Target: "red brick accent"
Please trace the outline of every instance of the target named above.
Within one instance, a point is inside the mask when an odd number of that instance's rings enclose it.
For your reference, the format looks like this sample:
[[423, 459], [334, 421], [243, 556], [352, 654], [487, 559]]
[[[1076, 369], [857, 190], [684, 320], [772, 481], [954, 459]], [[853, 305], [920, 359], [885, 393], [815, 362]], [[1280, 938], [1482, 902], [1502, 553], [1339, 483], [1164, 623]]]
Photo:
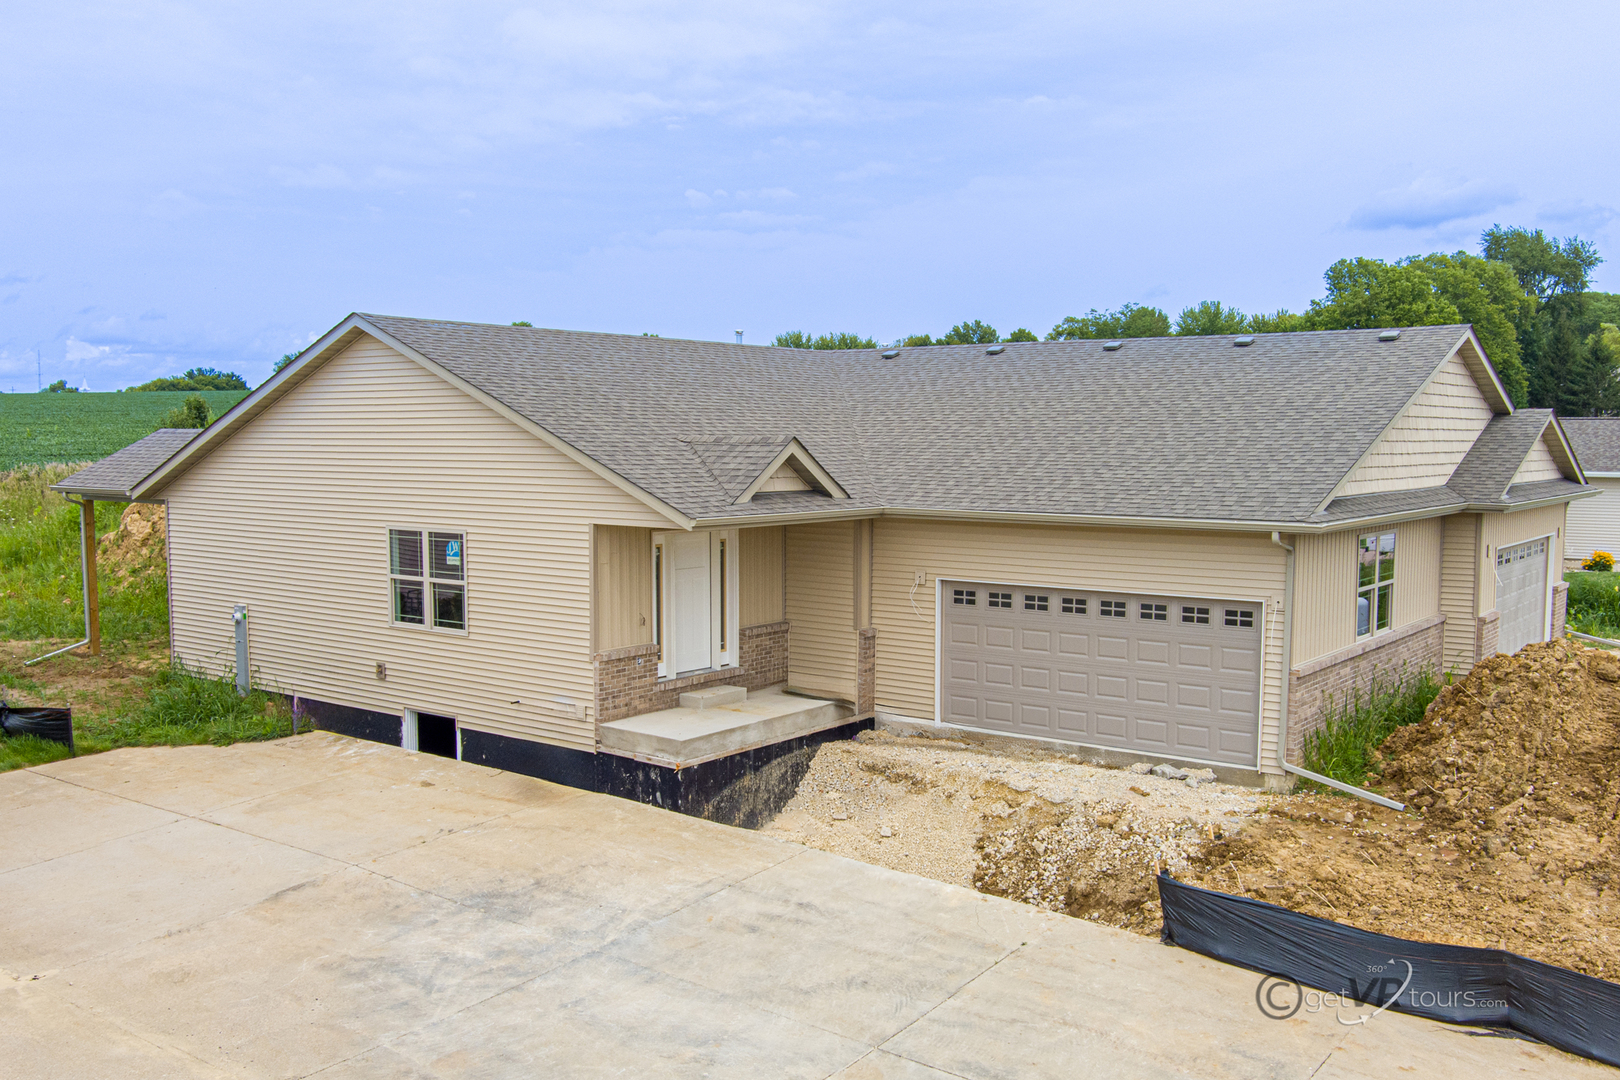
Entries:
[[857, 667], [856, 712], [855, 719], [862, 719], [875, 715], [875, 642], [877, 631], [873, 628], [864, 628], [858, 632], [858, 662]]
[[1564, 582], [1559, 582], [1554, 585], [1553, 594], [1551, 629], [1550, 639], [1555, 641], [1563, 638], [1566, 631], [1568, 583]]
[[1493, 610], [1478, 616], [1476, 626], [1476, 641], [1475, 658], [1476, 662], [1496, 655], [1498, 651], [1499, 635], [1499, 613]]
[[1436, 616], [1296, 667], [1290, 674], [1287, 761], [1301, 765], [1305, 739], [1309, 733], [1322, 728], [1328, 708], [1356, 691], [1365, 691], [1376, 681], [1386, 683], [1427, 670], [1439, 673], [1443, 665], [1443, 617]]
[[717, 684], [739, 685], [755, 691], [787, 680], [789, 624], [782, 622], [741, 628], [739, 639], [740, 665], [677, 678], [659, 679], [657, 675], [658, 645], [651, 643], [602, 652], [593, 656], [596, 672], [596, 716], [598, 724], [678, 706], [681, 692]]

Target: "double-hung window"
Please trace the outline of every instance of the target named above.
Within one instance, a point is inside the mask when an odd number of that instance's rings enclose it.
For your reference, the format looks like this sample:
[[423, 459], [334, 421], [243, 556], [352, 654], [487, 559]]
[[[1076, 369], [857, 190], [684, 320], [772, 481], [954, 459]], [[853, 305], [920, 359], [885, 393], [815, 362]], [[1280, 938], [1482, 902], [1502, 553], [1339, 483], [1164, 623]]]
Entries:
[[1359, 536], [1358, 543], [1357, 614], [1357, 637], [1365, 637], [1389, 629], [1392, 624], [1396, 533], [1392, 531]]
[[389, 529], [390, 582], [392, 619], [394, 623], [463, 631], [467, 628], [465, 571], [466, 563], [464, 533], [454, 532]]

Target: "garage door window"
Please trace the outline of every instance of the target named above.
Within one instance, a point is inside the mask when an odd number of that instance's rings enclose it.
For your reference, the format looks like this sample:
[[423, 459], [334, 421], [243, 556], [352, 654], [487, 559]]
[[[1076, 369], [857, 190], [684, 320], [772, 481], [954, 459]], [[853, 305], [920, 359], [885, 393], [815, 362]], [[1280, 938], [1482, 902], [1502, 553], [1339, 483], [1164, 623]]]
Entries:
[[1049, 608], [1049, 598], [1044, 595], [1025, 594], [1024, 599], [1024, 609], [1028, 611], [1033, 611], [1046, 612]]
[[1153, 621], [1168, 621], [1168, 605], [1160, 603], [1141, 603], [1140, 608], [1140, 615], [1142, 619]]
[[1064, 597], [1061, 603], [1061, 610], [1063, 614], [1082, 615], [1087, 614], [1087, 602], [1086, 598]]
[[1396, 534], [1391, 532], [1360, 536], [1358, 549], [1357, 636], [1363, 637], [1389, 629], [1391, 622], [1395, 559]]
[[1210, 621], [1210, 609], [1206, 607], [1182, 606], [1181, 611], [1181, 622], [1188, 624], [1207, 625]]
[[970, 590], [956, 589], [953, 593], [953, 603], [959, 605], [972, 606], [976, 606], [976, 590]]
[[1125, 601], [1101, 600], [1100, 605], [1100, 614], [1105, 617], [1112, 617], [1123, 618], [1127, 617], [1127, 605]]

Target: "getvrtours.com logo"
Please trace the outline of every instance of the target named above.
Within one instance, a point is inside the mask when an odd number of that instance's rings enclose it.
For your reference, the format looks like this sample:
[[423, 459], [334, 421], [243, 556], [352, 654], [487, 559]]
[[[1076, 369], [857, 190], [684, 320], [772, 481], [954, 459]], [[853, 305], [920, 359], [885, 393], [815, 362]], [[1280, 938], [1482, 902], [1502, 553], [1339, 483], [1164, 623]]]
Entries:
[[1256, 1003], [1263, 1014], [1273, 1019], [1286, 1020], [1300, 1013], [1316, 1014], [1332, 1009], [1341, 1024], [1348, 1026], [1364, 1024], [1398, 1003], [1410, 1009], [1502, 1009], [1506, 1002], [1489, 998], [1475, 991], [1452, 991], [1412, 990], [1414, 968], [1408, 961], [1392, 959], [1385, 964], [1370, 965], [1362, 976], [1344, 979], [1347, 989], [1337, 992], [1306, 989], [1296, 980], [1280, 975], [1265, 975], [1256, 988]]

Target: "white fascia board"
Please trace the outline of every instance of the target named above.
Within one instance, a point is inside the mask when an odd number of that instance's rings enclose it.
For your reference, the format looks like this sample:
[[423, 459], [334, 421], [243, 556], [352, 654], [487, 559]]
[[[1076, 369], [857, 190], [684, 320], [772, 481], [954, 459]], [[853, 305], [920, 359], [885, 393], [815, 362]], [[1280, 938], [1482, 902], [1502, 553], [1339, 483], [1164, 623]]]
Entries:
[[747, 504], [763, 486], [790, 458], [795, 458], [823, 487], [832, 498], [841, 500], [849, 497], [847, 493], [796, 437], [790, 439], [787, 443], [733, 503], [736, 505]]
[[[1370, 457], [1396, 423], [1404, 417], [1418, 398], [1427, 391], [1440, 372], [1459, 352], [1465, 344], [1471, 344], [1477, 350], [1480, 357], [1484, 355], [1470, 329], [1463, 334], [1433, 369], [1428, 376], [1366, 448], [1314, 510], [1320, 514], [1342, 493], [1342, 489]], [[1490, 376], [1490, 385], [1501, 406], [1509, 416], [1513, 410], [1511, 401], [1491, 370], [1488, 362], [1482, 366]], [[1481, 391], [1489, 404], [1490, 395], [1482, 386]], [[1475, 374], [1470, 365], [1470, 375]]]
[[651, 508], [682, 529], [691, 530], [695, 521], [550, 432], [396, 339], [356, 313], [349, 316], [235, 406], [130, 492], [137, 498], [161, 486], [166, 480], [184, 470], [195, 455], [206, 452], [211, 444], [226, 437], [268, 407], [324, 363], [354, 343], [362, 334], [370, 336], [426, 369], [532, 435]]
[[1583, 471], [1583, 476], [1589, 479], [1596, 478], [1620, 478], [1620, 472], [1607, 472]]

